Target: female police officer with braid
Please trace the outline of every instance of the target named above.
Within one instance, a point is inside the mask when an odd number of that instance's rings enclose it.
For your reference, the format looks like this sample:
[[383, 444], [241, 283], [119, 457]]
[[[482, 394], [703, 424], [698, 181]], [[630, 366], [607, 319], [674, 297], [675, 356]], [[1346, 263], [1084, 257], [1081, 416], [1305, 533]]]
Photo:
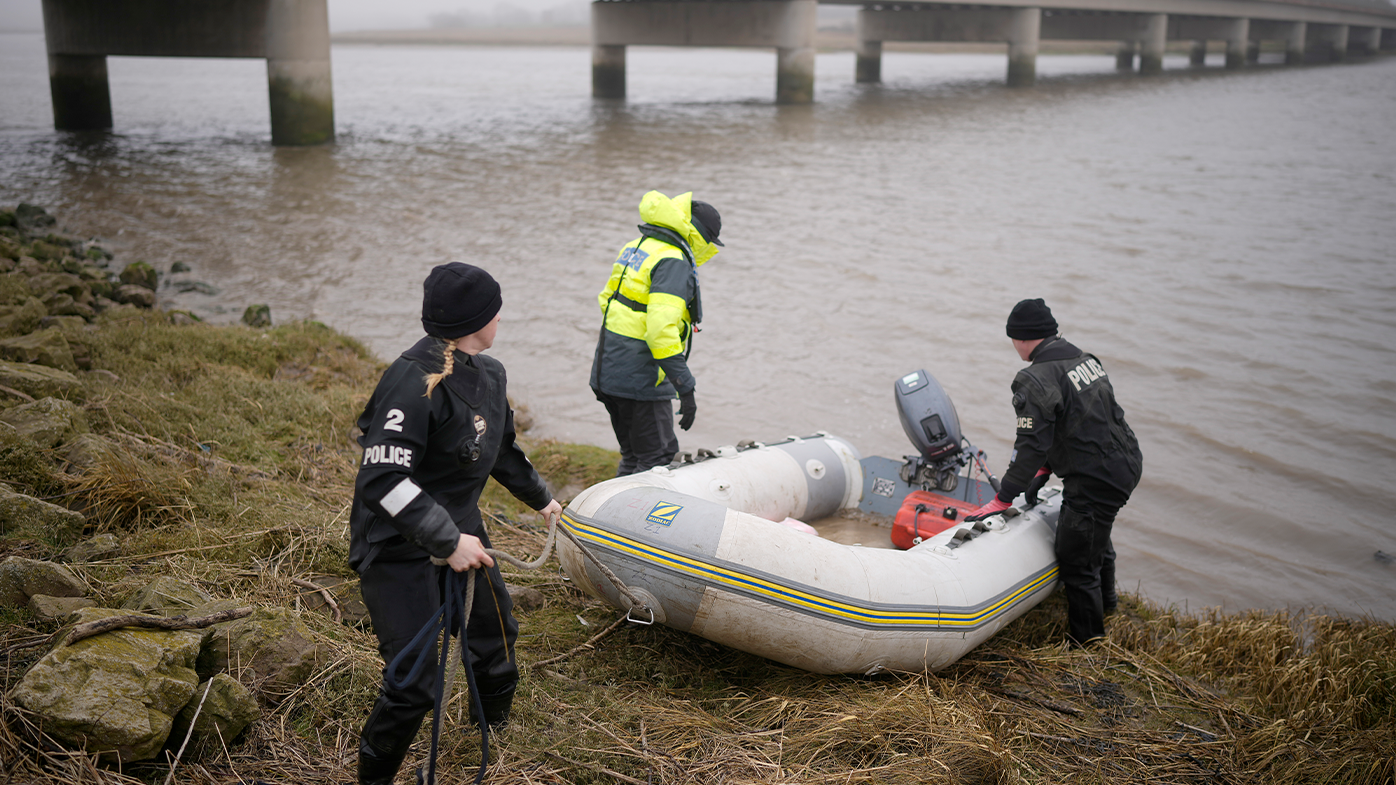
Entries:
[[[516, 442], [503, 365], [480, 352], [491, 347], [499, 323], [500, 287], [486, 271], [456, 261], [434, 268], [424, 283], [422, 323], [427, 335], [389, 365], [358, 421], [364, 453], [356, 481], [351, 520], [350, 565], [360, 574], [362, 591], [385, 663], [390, 663], [442, 607], [446, 566], [459, 573], [476, 567], [474, 603], [468, 614], [468, 652], [461, 657], [471, 669], [487, 723], [493, 728], [506, 722], [518, 676], [513, 650], [518, 628], [500, 572], [485, 549], [490, 546], [477, 501], [489, 476], [551, 521], [562, 509]], [[361, 785], [390, 785], [437, 693], [436, 672], [423, 667], [419, 677], [402, 686], [387, 678], [361, 733], [358, 778]]]

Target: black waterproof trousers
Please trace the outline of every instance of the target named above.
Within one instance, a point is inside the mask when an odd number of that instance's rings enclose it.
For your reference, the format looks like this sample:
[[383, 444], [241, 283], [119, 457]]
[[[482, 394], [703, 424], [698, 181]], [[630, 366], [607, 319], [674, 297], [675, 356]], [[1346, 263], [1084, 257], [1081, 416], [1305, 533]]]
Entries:
[[678, 451], [679, 445], [674, 429], [673, 400], [632, 400], [598, 392], [597, 397], [606, 407], [622, 455], [616, 476], [624, 476], [645, 471], [656, 466], [667, 466]]
[[1078, 646], [1105, 634], [1104, 617], [1107, 611], [1113, 612], [1118, 602], [1115, 587], [1115, 554], [1111, 540], [1111, 531], [1120, 506], [1068, 494], [1062, 505], [1056, 529], [1055, 548], [1059, 572], [1068, 603], [1069, 639]]
[[[423, 550], [402, 541], [384, 548], [361, 576], [361, 587], [386, 668], [432, 618], [442, 605], [446, 568], [433, 565]], [[519, 675], [513, 653], [519, 627], [512, 614], [512, 602], [497, 567], [476, 571], [474, 603], [467, 622], [468, 653], [461, 655], [467, 667], [472, 667], [488, 724], [495, 725], [506, 721]], [[426, 714], [436, 702], [439, 653], [432, 653], [417, 679], [399, 689], [391, 689], [386, 678], [361, 733], [359, 776], [361, 785], [391, 784]], [[409, 654], [395, 676], [404, 678], [416, 653]], [[488, 538], [482, 533], [481, 538], [487, 548]]]

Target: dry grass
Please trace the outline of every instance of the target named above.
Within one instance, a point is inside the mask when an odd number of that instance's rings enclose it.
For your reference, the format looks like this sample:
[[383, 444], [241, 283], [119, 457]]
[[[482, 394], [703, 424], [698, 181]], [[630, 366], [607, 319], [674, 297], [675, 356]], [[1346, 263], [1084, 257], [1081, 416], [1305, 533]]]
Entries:
[[[525, 667], [510, 728], [493, 740], [490, 783], [959, 783], [1392, 783], [1396, 756], [1396, 625], [1302, 613], [1183, 614], [1128, 598], [1106, 645], [1082, 651], [1064, 648], [1064, 602], [1057, 594], [951, 668], [935, 673], [833, 678], [805, 673], [661, 627], [627, 626], [553, 665], [526, 667], [570, 651], [615, 621], [617, 613], [573, 589], [553, 564], [508, 578], [543, 592], [544, 606], [522, 614], [518, 657]], [[358, 729], [374, 697], [381, 667], [372, 635], [354, 622], [336, 623], [296, 581], [331, 575], [354, 585], [345, 563], [347, 514], [355, 462], [352, 423], [382, 368], [354, 343], [312, 324], [271, 330], [169, 326], [156, 315], [84, 334], [97, 366], [115, 371], [121, 382], [89, 385], [76, 395], [96, 430], [120, 448], [82, 473], [70, 474], [54, 454], [0, 453], [0, 470], [20, 488], [87, 511], [92, 531], [113, 531], [124, 540], [122, 556], [76, 566], [103, 603], [115, 603], [155, 575], [173, 575], [237, 602], [300, 608], [331, 657], [305, 685], [278, 700], [242, 738], [186, 751], [172, 781], [188, 785], [264, 782], [306, 785], [353, 782]], [[63, 785], [165, 782], [169, 761], [144, 762], [119, 771], [52, 744], [22, 711], [0, 696], [0, 784]], [[563, 499], [614, 472], [614, 452], [575, 445], [533, 443], [529, 453]], [[33, 643], [55, 630], [26, 611], [0, 610], [0, 689], [9, 690], [44, 650]], [[523, 558], [537, 555], [546, 534], [537, 519], [495, 486], [486, 496], [494, 544]], [[447, 707], [439, 781], [451, 785], [472, 780], [481, 755], [458, 693]], [[0, 555], [57, 556], [68, 543], [0, 539]], [[425, 761], [425, 732], [408, 765]]]

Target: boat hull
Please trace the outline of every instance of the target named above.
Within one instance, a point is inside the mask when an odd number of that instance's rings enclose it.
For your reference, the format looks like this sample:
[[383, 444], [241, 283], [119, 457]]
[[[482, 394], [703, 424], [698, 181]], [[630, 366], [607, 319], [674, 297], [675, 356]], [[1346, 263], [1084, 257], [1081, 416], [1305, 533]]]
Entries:
[[[856, 507], [862, 486], [855, 450], [834, 436], [793, 443], [795, 455], [732, 454], [697, 465], [609, 480], [585, 490], [565, 511], [562, 524], [648, 608], [632, 610], [632, 618], [656, 622], [783, 663], [818, 673], [874, 673], [882, 671], [933, 671], [948, 665], [1042, 600], [1055, 586], [1057, 573], [1051, 545], [1060, 497], [1052, 491], [1033, 509], [1006, 520], [953, 527], [906, 551], [844, 545], [806, 534], [769, 519], [817, 511], [807, 497], [830, 498], [837, 487], [845, 489], [836, 509]], [[566, 537], [558, 543], [563, 569], [580, 588], [625, 610], [632, 607], [619, 588]], [[771, 469], [782, 460], [803, 471], [813, 490], [803, 499], [790, 491], [795, 471]], [[755, 498], [756, 516], [732, 505], [736, 496]]]

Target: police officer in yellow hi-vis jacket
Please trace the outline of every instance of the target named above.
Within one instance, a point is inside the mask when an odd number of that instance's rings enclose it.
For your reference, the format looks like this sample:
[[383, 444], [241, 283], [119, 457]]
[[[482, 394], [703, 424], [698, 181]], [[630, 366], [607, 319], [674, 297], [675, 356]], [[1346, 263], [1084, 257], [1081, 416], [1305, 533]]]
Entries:
[[686, 193], [672, 199], [655, 190], [645, 194], [639, 205], [641, 236], [621, 249], [605, 287], [597, 297], [604, 318], [591, 369], [590, 386], [607, 410], [622, 453], [617, 476], [628, 475], [669, 463], [679, 449], [674, 430], [672, 400], [680, 399], [680, 427], [687, 431], [696, 417], [695, 380], [687, 365], [693, 334], [702, 318], [698, 268], [718, 252], [721, 218], [716, 209]]

